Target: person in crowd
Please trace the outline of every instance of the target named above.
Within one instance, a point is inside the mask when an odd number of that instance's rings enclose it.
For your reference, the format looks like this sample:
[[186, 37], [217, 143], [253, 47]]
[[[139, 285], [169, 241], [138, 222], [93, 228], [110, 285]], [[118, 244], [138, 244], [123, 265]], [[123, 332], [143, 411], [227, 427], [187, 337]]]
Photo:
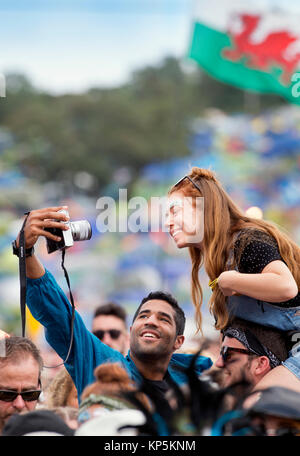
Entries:
[[256, 397], [254, 401], [250, 401], [251, 405], [245, 407], [247, 411], [246, 416], [250, 418], [251, 426], [256, 433], [269, 436], [300, 436], [300, 394], [293, 390], [283, 387], [270, 387], [254, 394]]
[[43, 359], [44, 363], [44, 368], [42, 374], [42, 378], [41, 378], [43, 386], [43, 390], [46, 391], [49, 385], [54, 378], [63, 367], [63, 361], [52, 348], [48, 345], [44, 344], [40, 346], [41, 355]]
[[219, 335], [216, 337], [205, 337], [201, 338], [198, 354], [202, 356], [207, 357], [211, 359], [213, 364], [210, 369], [205, 372], [205, 374], [211, 381], [215, 386], [220, 386], [222, 381], [222, 371], [216, 366], [215, 361], [219, 358], [220, 348], [220, 339]]
[[110, 302], [103, 305], [101, 305], [95, 309], [92, 324], [92, 331], [94, 335], [100, 339], [103, 343], [125, 355], [128, 351], [129, 339], [126, 322], [126, 313], [123, 308], [115, 303]]
[[56, 407], [63, 407], [67, 406], [75, 408], [78, 408], [78, 396], [76, 388], [72, 379], [66, 369], [63, 366], [53, 379], [44, 392], [45, 396], [45, 400], [44, 405], [51, 408]]
[[43, 361], [39, 350], [30, 339], [16, 336], [12, 336], [1, 340], [0, 355], [0, 433], [5, 423], [12, 415], [21, 413], [23, 411], [31, 411], [35, 409], [37, 405], [39, 397], [42, 391], [40, 378], [43, 366]]
[[[181, 384], [185, 382], [187, 377], [179, 370], [191, 362], [192, 355], [173, 353], [181, 347], [184, 341], [185, 315], [175, 298], [170, 294], [158, 291], [150, 293], [142, 300], [135, 313], [130, 330], [130, 348], [126, 357], [102, 342], [86, 328], [78, 312], [75, 310], [74, 333], [72, 349], [65, 365], [74, 382], [79, 396], [87, 385], [94, 381], [94, 368], [106, 362], [119, 362], [127, 371], [131, 379], [139, 385], [143, 382], [148, 382], [151, 391], [155, 390], [163, 402], [166, 393], [172, 383]], [[27, 286], [27, 304], [32, 314], [46, 329], [46, 338], [49, 343], [62, 359], [66, 358], [71, 336], [71, 324], [72, 306], [50, 272], [46, 271], [32, 250], [35, 243], [40, 235], [56, 241], [58, 237], [43, 228], [55, 227], [64, 230], [68, 228], [64, 221], [68, 220], [65, 214], [59, 212], [63, 207], [53, 207], [32, 211], [28, 216], [24, 232], [27, 255], [26, 262]], [[199, 375], [211, 366], [211, 360], [200, 356], [197, 361], [196, 368]], [[17, 238], [15, 247], [19, 248]]]
[[[195, 307], [198, 329], [201, 329], [202, 318], [201, 311], [203, 296], [198, 274], [202, 263], [210, 280], [212, 295], [209, 303], [210, 309], [214, 316], [216, 329], [221, 330], [225, 328], [233, 315], [246, 320], [288, 332], [293, 331], [300, 334], [300, 295], [299, 291], [300, 281], [300, 248], [285, 234], [270, 222], [245, 216], [225, 191], [212, 171], [195, 167], [170, 189], [168, 203], [168, 213], [166, 225], [178, 248], [188, 247], [192, 263], [192, 299]], [[300, 392], [300, 344], [294, 344], [287, 359], [279, 366], [269, 372], [256, 386], [260, 388], [283, 384]]]
[[32, 411], [23, 412], [18, 415], [11, 416], [5, 424], [2, 433], [2, 437], [9, 436], [73, 436], [75, 432], [75, 429], [70, 428], [58, 414], [51, 410], [34, 410]]
[[62, 418], [69, 428], [74, 429], [74, 430], [78, 428], [78, 407], [74, 407], [66, 405], [67, 406], [52, 406], [42, 405], [38, 404], [36, 410], [49, 410], [53, 412], [61, 418]]
[[247, 382], [252, 388], [259, 383], [266, 374], [279, 365], [288, 357], [288, 351], [284, 334], [280, 331], [244, 320], [235, 318], [228, 327], [222, 331], [222, 340], [220, 354], [214, 365], [222, 372], [220, 383], [223, 388], [231, 386], [239, 382]]
[[[98, 366], [95, 370], [94, 374], [96, 381], [85, 388], [81, 396], [81, 400], [78, 419], [80, 424], [94, 417], [103, 415], [115, 410], [122, 410], [135, 408], [133, 404], [127, 399], [124, 393], [129, 392], [136, 392], [137, 388], [130, 378], [126, 370], [117, 363], [106, 363]], [[146, 396], [141, 393], [137, 392], [137, 398], [144, 406], [144, 407], [150, 411], [150, 403]]]
[[[116, 441], [121, 437], [131, 437], [139, 435], [149, 435], [147, 434], [141, 433], [141, 429], [145, 427], [146, 419], [144, 414], [141, 410], [135, 409], [124, 409], [120, 410], [113, 410], [108, 414], [94, 417], [81, 424], [75, 432], [74, 435], [79, 437], [90, 436], [104, 436], [117, 437]], [[136, 448], [131, 451], [134, 453]]]
[[234, 410], [222, 416], [214, 423], [212, 435], [227, 436], [300, 436], [300, 394], [294, 390], [283, 387], [276, 386], [253, 392], [251, 392], [242, 403]]

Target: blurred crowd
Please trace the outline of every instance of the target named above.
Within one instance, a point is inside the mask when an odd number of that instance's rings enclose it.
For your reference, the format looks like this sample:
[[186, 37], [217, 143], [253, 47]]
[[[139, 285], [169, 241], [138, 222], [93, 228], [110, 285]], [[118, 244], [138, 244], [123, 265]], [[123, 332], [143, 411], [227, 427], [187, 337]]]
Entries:
[[[121, 362], [102, 362], [94, 370], [95, 381], [87, 385], [80, 395], [64, 364], [60, 363], [52, 376], [45, 375], [45, 366], [40, 351], [30, 339], [10, 335], [1, 330], [0, 337], [0, 427], [2, 436], [204, 436], [300, 436], [300, 393], [283, 386], [273, 387], [262, 390], [255, 390], [255, 386], [262, 377], [273, 368], [276, 364], [268, 349], [281, 361], [287, 356], [280, 333], [276, 330], [264, 328], [236, 318], [220, 337], [213, 339], [201, 337], [197, 348], [186, 350], [179, 348], [176, 353], [190, 356], [190, 363], [176, 367], [186, 376], [186, 383], [169, 382], [163, 393], [164, 401], [152, 383], [145, 380], [141, 382], [133, 380]], [[129, 338], [124, 310], [115, 303], [108, 303], [95, 311], [91, 331], [92, 335], [123, 356], [129, 347]], [[259, 351], [259, 345], [264, 347], [265, 354]], [[152, 327], [157, 327], [152, 316]], [[202, 372], [198, 365], [199, 359], [202, 364]], [[153, 356], [153, 367], [156, 362]]]
[[[0, 293], [1, 327], [7, 331], [0, 331], [0, 428], [2, 436], [41, 435], [92, 436], [300, 436], [300, 393], [282, 384], [261, 390], [255, 388], [262, 378], [285, 360], [291, 348], [281, 332], [236, 318], [221, 334], [209, 333], [207, 323], [208, 315], [204, 313], [204, 336], [190, 337], [193, 332], [189, 325], [193, 317], [190, 302], [190, 284], [187, 278], [187, 259], [167, 241], [168, 233], [108, 233], [104, 235], [97, 230], [93, 221], [93, 237], [88, 246], [78, 243], [68, 254], [76, 307], [80, 315], [75, 325], [74, 349], [82, 358], [63, 363], [69, 341], [69, 321], [65, 314], [50, 316], [38, 312], [34, 315], [41, 325], [28, 313], [28, 339], [15, 336], [15, 329], [19, 323], [17, 262], [12, 259], [10, 243], [16, 236], [20, 227], [16, 221], [23, 209], [59, 199], [53, 185], [44, 186], [44, 195], [22, 176], [7, 172], [3, 174], [0, 183], [6, 190], [26, 187], [25, 201], [12, 208], [7, 206], [0, 219], [3, 235], [0, 244], [0, 252], [4, 260], [0, 266], [1, 289]], [[206, 119], [194, 119], [190, 146], [192, 161], [208, 167], [212, 165], [224, 178], [224, 184], [242, 208], [254, 204], [268, 217], [287, 227], [297, 242], [300, 238], [299, 211], [299, 172], [300, 120], [299, 113], [290, 108], [253, 118], [242, 115], [232, 116], [216, 111], [208, 113]], [[154, 187], [164, 194], [169, 183], [173, 184], [187, 167], [188, 158], [148, 165], [133, 186], [136, 195], [150, 197]], [[188, 336], [184, 344], [178, 326], [176, 304], [169, 296], [161, 296], [157, 299], [163, 302], [162, 308], [151, 310], [146, 304], [158, 298], [153, 296], [141, 301], [147, 289], [171, 289], [180, 300], [187, 315], [185, 332]], [[68, 201], [72, 218], [95, 218], [95, 202], [81, 196]], [[170, 330], [166, 331], [164, 351], [157, 354], [147, 350], [148, 342], [156, 338], [161, 330], [162, 313], [169, 315]], [[42, 244], [35, 248], [48, 271], [56, 272], [60, 267], [57, 255], [48, 255]], [[41, 341], [43, 324], [51, 334], [53, 349]], [[166, 344], [169, 334], [175, 337], [176, 345]], [[123, 184], [116, 181], [109, 191], [113, 192]], [[143, 326], [145, 316], [151, 320], [151, 327]], [[128, 328], [128, 317], [133, 317], [131, 333]], [[144, 338], [142, 347], [135, 334]], [[206, 293], [210, 290], [204, 290], [204, 300], [208, 302]], [[65, 322], [65, 333], [59, 326]], [[136, 311], [137, 301], [142, 304]]]

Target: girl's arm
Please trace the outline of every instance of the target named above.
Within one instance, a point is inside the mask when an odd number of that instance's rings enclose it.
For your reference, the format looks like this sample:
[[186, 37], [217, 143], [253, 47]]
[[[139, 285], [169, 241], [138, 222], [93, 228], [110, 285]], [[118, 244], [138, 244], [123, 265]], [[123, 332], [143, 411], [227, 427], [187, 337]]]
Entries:
[[287, 266], [280, 260], [270, 262], [261, 273], [255, 274], [240, 273], [236, 271], [225, 271], [219, 276], [217, 284], [224, 295], [229, 296], [236, 294], [244, 295], [267, 302], [284, 302], [294, 298], [298, 293], [298, 288], [296, 282]]

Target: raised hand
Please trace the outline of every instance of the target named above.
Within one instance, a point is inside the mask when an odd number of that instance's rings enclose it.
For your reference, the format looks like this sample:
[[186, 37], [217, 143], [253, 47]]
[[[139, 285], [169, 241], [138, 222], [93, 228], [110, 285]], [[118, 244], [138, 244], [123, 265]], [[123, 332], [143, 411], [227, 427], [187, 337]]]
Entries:
[[[25, 237], [25, 243], [26, 249], [30, 248], [35, 244], [39, 237], [39, 236], [43, 236], [54, 241], [60, 241], [60, 237], [56, 236], [49, 232], [44, 229], [47, 228], [58, 228], [62, 230], [66, 230], [70, 228], [64, 223], [70, 219], [63, 213], [59, 212], [61, 210], [66, 208], [66, 206], [59, 206], [57, 207], [50, 207], [31, 211], [26, 222], [24, 231]], [[18, 244], [18, 238], [17, 240], [17, 246]]]

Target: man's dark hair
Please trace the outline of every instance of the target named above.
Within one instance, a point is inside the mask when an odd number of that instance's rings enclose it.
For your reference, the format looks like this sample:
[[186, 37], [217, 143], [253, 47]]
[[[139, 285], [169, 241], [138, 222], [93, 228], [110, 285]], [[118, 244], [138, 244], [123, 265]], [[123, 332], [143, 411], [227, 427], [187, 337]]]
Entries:
[[[268, 327], [252, 322], [241, 319], [236, 317], [232, 321], [227, 327], [239, 329], [243, 331], [248, 330], [257, 338], [259, 342], [273, 353], [281, 362], [287, 359], [288, 355], [288, 350], [286, 337], [283, 331], [274, 328]], [[224, 333], [223, 336], [224, 339]]]
[[116, 317], [120, 319], [124, 322], [126, 327], [126, 318], [127, 316], [125, 310], [120, 306], [115, 303], [111, 302], [109, 302], [96, 308], [94, 312], [94, 317], [92, 318], [95, 318], [102, 315], [111, 315]]
[[1, 349], [0, 356], [0, 364], [5, 364], [11, 361], [15, 363], [20, 359], [23, 359], [28, 356], [32, 356], [39, 366], [39, 376], [43, 368], [44, 363], [40, 351], [37, 347], [29, 338], [16, 336], [12, 336], [7, 338], [6, 338], [0, 342], [3, 343], [3, 354]]
[[183, 335], [185, 326], [185, 319], [186, 321], [185, 315], [183, 311], [179, 305], [176, 299], [169, 293], [161, 291], [154, 291], [156, 292], [151, 292], [145, 297], [142, 300], [133, 317], [133, 322], [134, 322], [143, 304], [151, 300], [161, 300], [166, 302], [171, 305], [175, 312], [176, 335]]

